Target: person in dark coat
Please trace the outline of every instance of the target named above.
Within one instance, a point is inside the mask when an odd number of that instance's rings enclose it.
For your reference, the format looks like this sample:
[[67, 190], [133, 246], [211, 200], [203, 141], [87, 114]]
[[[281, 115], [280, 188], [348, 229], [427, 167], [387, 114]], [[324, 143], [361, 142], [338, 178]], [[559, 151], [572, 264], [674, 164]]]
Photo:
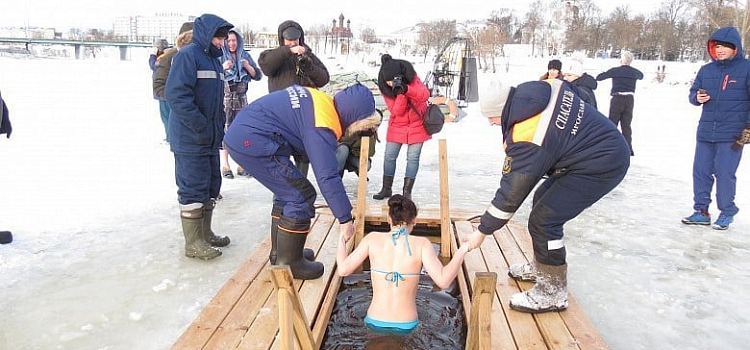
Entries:
[[403, 195], [410, 199], [419, 167], [419, 161], [423, 144], [431, 138], [423, 126], [423, 116], [426, 112], [428, 107], [427, 101], [431, 94], [419, 78], [413, 66], [407, 61], [393, 58], [386, 53], [381, 58], [381, 67], [378, 78], [378, 86], [388, 109], [390, 113], [386, 138], [386, 148], [384, 156], [383, 175], [383, 182], [381, 190], [372, 197], [379, 200], [392, 196], [392, 186], [395, 175], [397, 158], [403, 145], [407, 145], [407, 162], [403, 185]]
[[[290, 19], [281, 23], [278, 28], [279, 47], [263, 51], [260, 55], [258, 62], [263, 72], [268, 78], [268, 93], [287, 88], [295, 84], [315, 88], [320, 88], [328, 84], [330, 78], [328, 70], [305, 42], [304, 32], [300, 24]], [[310, 161], [301, 155], [294, 155], [295, 164], [299, 167], [303, 174], [307, 175]]]
[[555, 79], [563, 79], [562, 66], [562, 62], [557, 59], [553, 59], [548, 62], [548, 71], [540, 77], [540, 80]]
[[546, 177], [534, 194], [528, 225], [534, 249], [534, 260], [528, 263], [511, 265], [509, 275], [515, 279], [537, 281], [532, 289], [513, 295], [509, 306], [516, 310], [533, 313], [564, 310], [567, 306], [567, 270], [563, 226], [616, 187], [625, 176], [630, 163], [629, 150], [623, 137], [612, 123], [592, 106], [582, 101], [569, 83], [554, 79], [544, 81], [534, 81], [521, 84], [515, 89], [496, 80], [483, 91], [480, 102], [482, 114], [489, 119], [490, 125], [501, 125], [506, 156], [503, 166], [501, 184], [481, 220], [478, 230], [469, 235], [469, 241], [472, 248], [478, 247], [487, 235], [493, 234], [507, 223], [539, 182]]
[[153, 93], [156, 99], [160, 100], [160, 108], [161, 118], [164, 125], [166, 138], [168, 142], [168, 131], [170, 109], [165, 92], [165, 88], [172, 61], [178, 50], [192, 42], [192, 36], [193, 22], [184, 22], [180, 28], [178, 36], [175, 39], [176, 46], [165, 49], [163, 54], [157, 57], [155, 64], [155, 70], [153, 76]]
[[609, 118], [616, 126], [619, 124], [623, 134], [630, 148], [631, 156], [634, 155], [632, 144], [632, 132], [631, 125], [633, 117], [634, 103], [634, 96], [637, 80], [641, 80], [644, 76], [642, 72], [637, 69], [630, 66], [634, 56], [629, 52], [623, 50], [620, 61], [621, 66], [612, 68], [605, 72], [597, 75], [596, 80], [601, 81], [607, 79], [612, 79], [611, 99], [610, 103]]
[[178, 191], [183, 231], [186, 239], [185, 250], [188, 257], [208, 260], [220, 256], [221, 252], [216, 246], [225, 246], [229, 244], [229, 237], [216, 236], [211, 229], [212, 214], [221, 185], [219, 151], [224, 135], [225, 119], [223, 101], [223, 71], [219, 58], [222, 54], [222, 48], [229, 32], [233, 25], [216, 15], [204, 14], [194, 21], [192, 43], [181, 49], [174, 57], [169, 73], [166, 85], [166, 96], [171, 108], [168, 130], [170, 146], [175, 158], [175, 175]]
[[304, 245], [311, 226], [311, 220], [315, 215], [314, 205], [317, 195], [316, 190], [307, 178], [291, 161], [291, 154], [302, 154], [308, 157], [320, 190], [334, 216], [339, 220], [342, 235], [348, 240], [353, 233], [352, 216], [352, 207], [338, 172], [338, 164], [335, 154], [338, 140], [344, 135], [350, 135], [373, 127], [380, 122], [380, 114], [376, 113], [374, 97], [367, 87], [357, 84], [340, 91], [332, 98], [320, 90], [296, 85], [270, 93], [254, 101], [240, 112], [228, 130], [224, 140], [231, 156], [259, 182], [274, 194], [271, 231], [272, 250], [269, 259], [272, 264], [289, 265], [295, 278], [302, 279], [314, 279], [323, 275], [323, 264], [313, 261], [305, 252]]
[[745, 144], [750, 143], [750, 61], [745, 59], [740, 34], [735, 27], [723, 27], [712, 34], [707, 43], [707, 48], [712, 61], [700, 68], [690, 89], [689, 102], [694, 105], [703, 107], [697, 130], [696, 145], [693, 167], [694, 214], [682, 219], [685, 224], [710, 225], [711, 221], [708, 209], [711, 202], [711, 190], [716, 181], [716, 199], [720, 215], [713, 225], [713, 229], [726, 230], [739, 210], [734, 201], [736, 190], [736, 174]]
[[575, 87], [577, 93], [582, 100], [597, 109], [597, 103], [594, 91], [598, 85], [596, 79], [584, 72], [583, 64], [581, 60], [573, 59], [563, 75], [565, 80]]

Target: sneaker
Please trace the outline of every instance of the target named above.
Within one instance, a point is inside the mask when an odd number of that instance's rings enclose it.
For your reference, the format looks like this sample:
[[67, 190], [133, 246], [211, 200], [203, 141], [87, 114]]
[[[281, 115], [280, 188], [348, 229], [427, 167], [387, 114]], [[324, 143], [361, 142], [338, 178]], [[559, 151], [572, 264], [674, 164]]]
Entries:
[[733, 221], [733, 217], [732, 215], [728, 215], [720, 214], [719, 218], [716, 220], [712, 226], [713, 229], [720, 230], [727, 230], [729, 226]]
[[227, 179], [234, 179], [234, 175], [231, 170], [227, 167], [222, 167], [222, 176]]
[[710, 225], [710, 214], [705, 211], [696, 211], [691, 215], [682, 219], [681, 221], [683, 224], [694, 225]]

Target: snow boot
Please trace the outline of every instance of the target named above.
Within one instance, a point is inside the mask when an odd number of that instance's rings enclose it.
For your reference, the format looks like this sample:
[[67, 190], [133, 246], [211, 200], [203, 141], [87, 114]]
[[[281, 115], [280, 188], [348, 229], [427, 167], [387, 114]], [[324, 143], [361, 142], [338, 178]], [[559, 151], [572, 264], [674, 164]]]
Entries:
[[548, 265], [536, 262], [537, 274], [537, 281], [533, 288], [523, 292], [514, 294], [510, 300], [510, 307], [515, 310], [530, 313], [540, 313], [552, 311], [562, 311], [566, 309], [568, 305], [567, 288], [567, 263], [559, 266]]
[[[277, 239], [279, 219], [283, 212], [283, 206], [274, 205], [272, 208], [271, 218], [272, 218], [270, 231], [271, 235], [271, 239], [272, 247], [269, 256], [269, 260], [273, 266], [276, 264], [277, 256]], [[311, 261], [315, 261], [315, 254], [313, 250], [306, 247], [303, 251], [303, 256], [306, 260]]]
[[[221, 250], [213, 247], [204, 240], [203, 235], [203, 211], [202, 204], [196, 203], [202, 206], [192, 209], [185, 209], [181, 210], [181, 219], [183, 231], [185, 239], [185, 254], [187, 257], [208, 260], [218, 257], [222, 254]], [[186, 205], [180, 207], [191, 207], [195, 205]]]
[[218, 236], [212, 231], [211, 227], [213, 208], [214, 210], [216, 201], [212, 199], [204, 203], [203, 212], [203, 237], [207, 243], [215, 247], [224, 247], [230, 244], [230, 238], [227, 236]]
[[405, 177], [404, 179], [403, 190], [403, 196], [407, 198], [411, 199], [412, 190], [414, 185], [415, 179], [413, 178], [409, 178]]
[[512, 264], [509, 268], [508, 272], [508, 276], [516, 280], [522, 281], [535, 282], [537, 281], [538, 273], [535, 261], [531, 261], [524, 264]]
[[373, 195], [373, 199], [380, 200], [390, 197], [392, 194], [392, 186], [394, 178], [394, 176], [390, 176], [384, 175], [383, 178], [383, 182], [382, 189], [377, 193]]
[[303, 251], [307, 236], [310, 229], [310, 220], [300, 220], [282, 216], [279, 219], [277, 238], [277, 252], [276, 265], [289, 265], [294, 278], [305, 280], [315, 279], [321, 277], [324, 271], [324, 265], [319, 262], [312, 262], [304, 258]]

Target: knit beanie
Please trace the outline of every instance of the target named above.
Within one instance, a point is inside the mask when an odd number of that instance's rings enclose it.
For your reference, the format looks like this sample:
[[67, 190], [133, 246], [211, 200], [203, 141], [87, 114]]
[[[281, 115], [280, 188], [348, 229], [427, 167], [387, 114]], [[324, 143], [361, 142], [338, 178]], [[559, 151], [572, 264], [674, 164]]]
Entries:
[[389, 54], [385, 54], [381, 56], [381, 64], [382, 62], [381, 70], [384, 80], [387, 81], [393, 80], [396, 75], [402, 74], [401, 67], [400, 63], [396, 60], [392, 59], [392, 58]]
[[620, 61], [621, 65], [630, 65], [633, 59], [633, 55], [628, 51], [624, 51], [621, 53], [621, 57]]
[[511, 86], [496, 79], [492, 81], [480, 91], [480, 110], [483, 116], [487, 118], [500, 117], [508, 99], [511, 90]]
[[584, 73], [583, 64], [580, 62], [572, 59], [566, 68], [565, 73], [575, 75], [579, 77], [583, 75]]
[[550, 60], [548, 64], [548, 70], [551, 69], [557, 69], [555, 70], [561, 71], [562, 69], [562, 63], [560, 60], [554, 59], [552, 60]]

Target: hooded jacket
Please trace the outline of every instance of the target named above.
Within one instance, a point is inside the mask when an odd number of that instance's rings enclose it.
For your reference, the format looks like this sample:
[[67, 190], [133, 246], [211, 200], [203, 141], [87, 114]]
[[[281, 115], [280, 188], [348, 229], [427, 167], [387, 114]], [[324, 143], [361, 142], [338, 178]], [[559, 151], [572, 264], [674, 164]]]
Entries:
[[[279, 47], [263, 51], [260, 55], [258, 62], [263, 72], [268, 78], [268, 91], [272, 92], [286, 88], [295, 84], [309, 87], [318, 88], [325, 86], [330, 81], [329, 73], [325, 66], [305, 43], [304, 38], [304, 31], [300, 25], [294, 21], [289, 20], [279, 24], [278, 31]], [[283, 31], [290, 27], [294, 27], [300, 30], [301, 34], [298, 43], [306, 48], [306, 54], [310, 59], [312, 64], [304, 74], [297, 75], [297, 69], [298, 59], [297, 55], [291, 52], [289, 47], [284, 45]]]
[[211, 14], [204, 14], [195, 20], [192, 43], [181, 49], [174, 58], [168, 77], [166, 87], [166, 96], [171, 109], [168, 127], [168, 136], [172, 152], [180, 154], [201, 155], [214, 155], [218, 150], [224, 135], [225, 116], [223, 102], [223, 69], [218, 59], [221, 55], [221, 50], [210, 43], [218, 29], [225, 27], [233, 27], [230, 23], [219, 17]]
[[156, 99], [161, 100], [166, 100], [165, 89], [166, 83], [173, 58], [177, 54], [178, 50], [192, 42], [192, 26], [183, 25], [184, 32], [179, 33], [175, 40], [176, 47], [171, 47], [166, 49], [163, 54], [157, 57], [156, 65], [156, 69], [153, 76], [153, 92]]
[[[750, 62], [745, 59], [740, 36], [736, 28], [732, 27], [725, 27], [717, 30], [709, 39], [707, 43], [707, 49], [712, 61], [700, 68], [690, 89], [689, 100], [691, 104], [698, 106], [697, 95], [698, 89], [705, 89], [710, 97], [710, 100], [702, 105], [702, 111], [697, 130], [697, 140], [705, 142], [732, 142], [741, 134], [746, 125], [750, 125]], [[717, 60], [714, 45], [716, 40], [733, 43], [736, 49], [734, 57], [726, 60]]]
[[[595, 179], [604, 174], [629, 168], [630, 150], [624, 138], [612, 122], [590, 105], [583, 102], [569, 83], [554, 79], [543, 82], [535, 81], [524, 83], [511, 91], [501, 117], [506, 157], [503, 167], [503, 178], [490, 207], [494, 214], [486, 213], [482, 216], [479, 231], [488, 235], [506, 224], [544, 175], [560, 176], [573, 173]], [[579, 190], [585, 192], [585, 187]]]
[[579, 96], [587, 103], [591, 105], [595, 108], [597, 108], [597, 104], [596, 97], [594, 91], [598, 85], [597, 81], [591, 76], [584, 72], [580, 77], [571, 83], [571, 84], [577, 88]]
[[239, 113], [227, 131], [224, 141], [232, 151], [252, 157], [287, 156], [294, 154], [303, 154], [308, 156], [320, 189], [333, 213], [342, 223], [350, 220], [352, 207], [338, 173], [338, 164], [335, 154], [338, 141], [350, 125], [375, 113], [375, 102], [369, 89], [361, 85], [356, 85], [338, 92], [333, 99], [319, 90], [295, 85], [285, 89], [270, 93], [252, 102]]
[[[236, 59], [230, 52], [226, 40], [222, 52], [221, 62], [223, 63], [229, 60], [233, 63], [232, 68], [224, 71], [225, 81], [230, 82], [248, 82], [251, 80], [258, 81], [262, 79], [263, 74], [251, 56], [244, 49], [244, 40], [238, 29], [233, 29], [229, 32], [236, 34], [237, 40]], [[251, 77], [247, 71], [242, 67], [241, 60], [248, 60], [248, 62], [256, 72], [255, 77]]]

